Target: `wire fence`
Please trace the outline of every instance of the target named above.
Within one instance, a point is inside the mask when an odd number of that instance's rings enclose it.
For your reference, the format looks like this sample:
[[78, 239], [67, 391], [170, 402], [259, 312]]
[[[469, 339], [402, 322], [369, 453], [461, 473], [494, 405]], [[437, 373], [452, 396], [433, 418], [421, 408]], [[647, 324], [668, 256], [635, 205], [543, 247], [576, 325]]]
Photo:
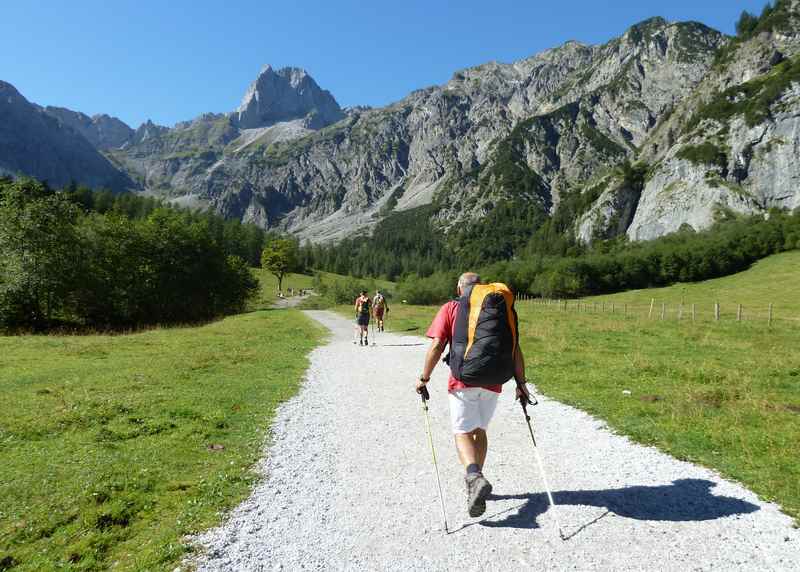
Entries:
[[649, 303], [616, 301], [603, 301], [579, 299], [555, 299], [534, 297], [521, 293], [516, 299], [517, 303], [524, 305], [534, 305], [562, 312], [613, 314], [655, 320], [729, 322], [762, 322], [770, 326], [776, 322], [793, 323], [800, 324], [800, 317], [782, 313], [775, 304], [769, 303], [759, 306], [727, 302], [681, 303], [662, 301], [652, 297]]

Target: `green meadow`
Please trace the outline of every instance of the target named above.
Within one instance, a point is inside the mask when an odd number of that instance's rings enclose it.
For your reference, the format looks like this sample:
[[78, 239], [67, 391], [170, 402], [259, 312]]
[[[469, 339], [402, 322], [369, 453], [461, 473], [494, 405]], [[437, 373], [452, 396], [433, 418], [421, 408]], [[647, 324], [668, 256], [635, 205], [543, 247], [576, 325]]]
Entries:
[[[307, 353], [323, 339], [323, 331], [296, 310], [259, 310], [196, 327], [157, 329], [127, 335], [45, 336], [0, 337], [0, 459], [0, 570], [161, 570], [171, 570], [188, 549], [183, 537], [219, 523], [221, 512], [243, 500], [255, 483], [254, 463], [259, 459], [276, 406], [295, 393], [307, 365]], [[270, 303], [267, 287], [260, 306]]]
[[629, 291], [611, 295], [588, 298], [584, 301], [595, 306], [605, 303], [605, 310], [610, 312], [610, 305], [614, 302], [616, 311], [623, 311], [627, 303], [629, 311], [640, 316], [648, 314], [651, 300], [654, 306], [652, 317], [660, 319], [661, 305], [665, 304], [665, 318], [677, 320], [679, 309], [683, 305], [682, 319], [691, 319], [691, 305], [695, 304], [697, 320], [714, 320], [714, 303], [720, 303], [720, 320], [736, 320], [738, 305], [742, 306], [741, 320], [767, 322], [769, 305], [773, 304], [773, 321], [778, 322], [793, 322], [800, 326], [800, 249], [767, 257], [757, 262], [747, 271], [721, 278], [696, 283], [678, 284], [662, 288]]

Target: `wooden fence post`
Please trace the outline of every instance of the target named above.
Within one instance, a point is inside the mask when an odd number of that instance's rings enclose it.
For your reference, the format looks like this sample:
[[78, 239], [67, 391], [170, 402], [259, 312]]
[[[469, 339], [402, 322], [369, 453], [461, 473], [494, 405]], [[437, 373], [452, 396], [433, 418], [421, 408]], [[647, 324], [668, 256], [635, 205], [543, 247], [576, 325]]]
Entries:
[[651, 298], [650, 308], [649, 309], [648, 318], [651, 318], [652, 316], [653, 309], [655, 300], [654, 298]]
[[665, 303], [662, 302], [661, 312], [660, 317], [661, 321], [665, 319]]
[[695, 321], [696, 317], [696, 306], [694, 302], [692, 305], [692, 321]]
[[742, 318], [742, 305], [740, 304], [738, 304], [737, 309], [737, 322], [740, 322]]
[[679, 306], [678, 310], [678, 314], [677, 318], [679, 322], [682, 318], [683, 310], [683, 304], [682, 302]]
[[628, 306], [626, 302], [624, 305], [624, 314], [627, 315], [628, 313]]
[[611, 313], [613, 314], [615, 311], [615, 304], [616, 303], [612, 302], [611, 307]]
[[769, 304], [768, 317], [768, 325], [770, 328], [772, 323], [773, 317], [773, 304], [771, 303]]
[[715, 302], [714, 308], [715, 316], [715, 321], [719, 321], [720, 319], [720, 306], [718, 302]]

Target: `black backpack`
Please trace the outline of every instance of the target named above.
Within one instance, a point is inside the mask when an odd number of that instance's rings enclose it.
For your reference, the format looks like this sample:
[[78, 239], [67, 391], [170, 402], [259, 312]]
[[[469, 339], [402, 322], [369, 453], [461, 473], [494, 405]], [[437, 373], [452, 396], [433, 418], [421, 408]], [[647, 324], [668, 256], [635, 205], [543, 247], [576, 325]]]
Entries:
[[514, 364], [518, 341], [518, 319], [514, 306], [514, 296], [508, 287], [500, 282], [486, 285], [474, 285], [466, 288], [458, 302], [454, 334], [450, 346], [448, 361], [453, 376], [467, 385], [480, 387], [503, 384], [514, 376]]

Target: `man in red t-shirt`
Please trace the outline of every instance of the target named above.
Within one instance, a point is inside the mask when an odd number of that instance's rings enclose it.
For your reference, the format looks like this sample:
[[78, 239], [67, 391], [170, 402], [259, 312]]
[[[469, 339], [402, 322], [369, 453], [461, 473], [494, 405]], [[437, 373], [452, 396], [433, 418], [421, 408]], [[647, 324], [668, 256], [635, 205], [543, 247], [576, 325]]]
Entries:
[[[495, 385], [484, 387], [469, 386], [454, 377], [451, 372], [448, 382], [448, 399], [450, 406], [452, 425], [459, 459], [466, 469], [465, 477], [468, 501], [468, 511], [471, 517], [480, 516], [485, 511], [487, 498], [491, 492], [492, 486], [482, 473], [488, 449], [488, 441], [486, 430], [494, 412], [503, 385]], [[433, 340], [427, 352], [423, 369], [416, 386], [418, 394], [428, 381], [445, 348], [453, 337], [458, 306], [458, 301], [449, 301], [441, 307], [425, 335]], [[514, 352], [515, 358], [514, 378], [517, 382], [517, 397], [529, 397], [525, 383], [524, 358], [518, 346]], [[459, 298], [468, 286], [480, 283], [480, 278], [476, 273], [467, 272], [458, 279], [457, 292]]]

